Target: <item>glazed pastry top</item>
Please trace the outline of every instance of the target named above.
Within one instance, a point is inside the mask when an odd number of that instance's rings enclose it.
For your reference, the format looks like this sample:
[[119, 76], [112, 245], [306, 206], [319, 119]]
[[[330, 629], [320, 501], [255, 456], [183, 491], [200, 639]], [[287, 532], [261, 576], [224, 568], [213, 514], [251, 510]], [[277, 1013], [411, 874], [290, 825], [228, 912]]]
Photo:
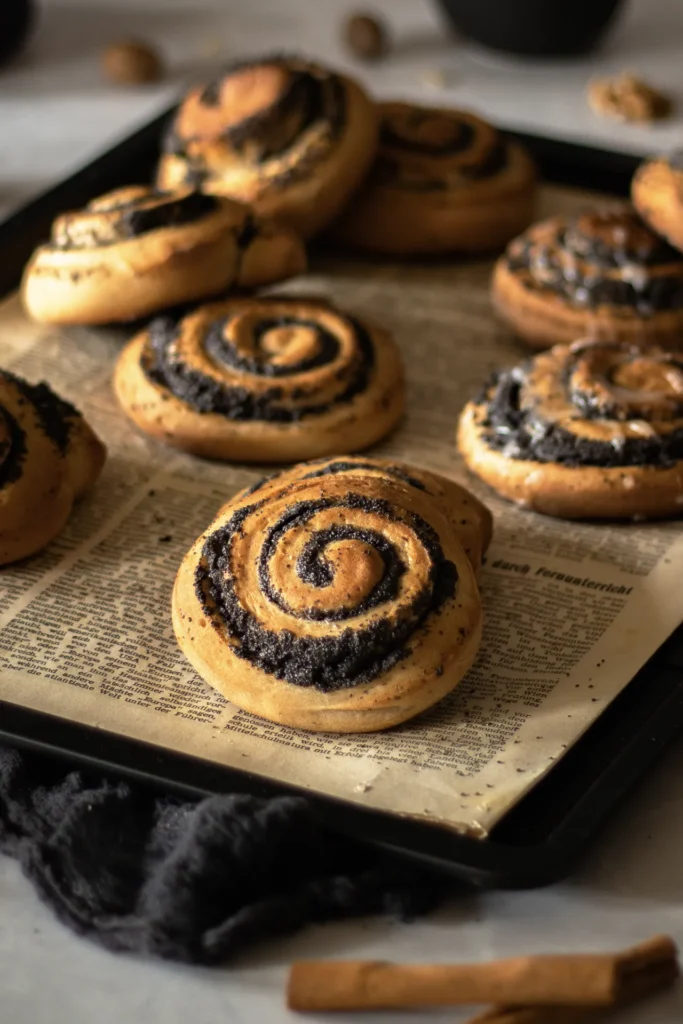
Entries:
[[646, 226], [631, 207], [624, 204], [587, 211], [573, 218], [555, 217], [534, 226], [509, 244], [505, 257], [507, 268], [517, 275], [527, 288], [556, 295], [578, 308], [588, 309], [603, 305], [610, 305], [634, 310], [642, 317], [659, 311], [683, 308], [683, 257]]
[[485, 411], [484, 434], [488, 446], [512, 458], [575, 466], [613, 467], [639, 465], [669, 466], [683, 457], [683, 358], [656, 348], [643, 350], [625, 343], [586, 341], [568, 347], [558, 346], [520, 366], [495, 374], [478, 400]]

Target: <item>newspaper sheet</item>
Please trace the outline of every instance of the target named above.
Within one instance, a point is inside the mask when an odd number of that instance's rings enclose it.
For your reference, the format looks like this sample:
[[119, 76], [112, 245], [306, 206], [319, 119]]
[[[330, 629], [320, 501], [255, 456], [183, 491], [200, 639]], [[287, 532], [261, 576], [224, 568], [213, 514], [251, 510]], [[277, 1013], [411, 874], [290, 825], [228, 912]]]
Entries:
[[[0, 573], [0, 699], [315, 791], [482, 836], [565, 753], [683, 619], [683, 532], [679, 523], [604, 525], [566, 523], [512, 507], [470, 478], [469, 483], [495, 512], [495, 538], [481, 577], [486, 635], [476, 664], [450, 698], [412, 722], [387, 733], [364, 735], [311, 734], [275, 725], [238, 710], [202, 682], [178, 651], [171, 626], [170, 599], [174, 576], [182, 556], [227, 498], [262, 474], [264, 468], [215, 464], [181, 455], [140, 435], [124, 419], [111, 392], [111, 365], [127, 334], [110, 330], [42, 328], [26, 321], [15, 296], [0, 307], [1, 364], [33, 380], [45, 379], [81, 408], [109, 446], [108, 464], [94, 493], [77, 507], [64, 533], [39, 556]], [[321, 256], [312, 274], [279, 290], [327, 296], [358, 314], [372, 316], [392, 329], [403, 352], [409, 381], [408, 413], [400, 429], [376, 450], [467, 481], [454, 447], [455, 420], [462, 405], [494, 367], [520, 359], [524, 350], [492, 317], [488, 297], [489, 262], [407, 265], [356, 262]], [[577, 195], [549, 189], [543, 198], [546, 211], [577, 203]]]

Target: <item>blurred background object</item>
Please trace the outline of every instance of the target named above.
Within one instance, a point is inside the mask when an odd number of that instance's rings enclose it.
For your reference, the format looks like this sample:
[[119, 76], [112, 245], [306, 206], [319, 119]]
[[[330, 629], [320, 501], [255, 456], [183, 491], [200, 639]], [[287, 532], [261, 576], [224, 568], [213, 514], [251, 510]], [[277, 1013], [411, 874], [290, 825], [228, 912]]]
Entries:
[[[0, 71], [0, 120], [6, 140], [0, 172], [0, 217], [37, 194], [164, 110], [194, 82], [210, 81], [231, 61], [275, 52], [295, 53], [322, 61], [355, 78], [375, 97], [472, 111], [501, 126], [639, 155], [674, 150], [683, 142], [683, 81], [680, 74], [683, 10], [682, 0], [629, 0], [620, 6], [611, 0], [559, 0], [324, 0], [208, 0], [31, 0], [0, 0], [0, 22], [34, 9], [33, 29], [19, 59], [8, 61]], [[510, 18], [538, 33], [552, 18], [557, 32], [561, 17], [569, 22], [564, 50], [583, 19], [589, 18], [595, 48], [571, 57], [553, 56], [547, 41], [544, 55], [524, 56], [509, 53], [513, 35], [507, 35], [507, 53], [479, 44], [447, 20], [445, 2], [489, 12], [489, 22], [508, 25]], [[587, 102], [587, 88], [595, 79], [616, 79], [626, 71], [670, 99], [672, 112], [669, 118], [647, 122], [597, 116]], [[161, 58], [164, 74], [156, 81], [124, 85], [103, 73], [103, 52], [125, 39], [141, 41]], [[346, 32], [354, 15], [373, 20], [368, 33], [351, 47]], [[0, 50], [13, 33], [0, 32]]]
[[624, 0], [438, 0], [453, 26], [469, 38], [490, 48], [521, 55], [547, 56], [568, 56], [583, 53], [592, 49], [598, 44]]
[[361, 60], [375, 60], [385, 56], [389, 48], [389, 41], [386, 27], [382, 20], [367, 12], [359, 12], [350, 15], [344, 27], [344, 35], [348, 49], [354, 56]]
[[33, 25], [35, 13], [33, 0], [0, 0], [0, 66], [15, 57], [20, 53]]
[[138, 85], [157, 81], [163, 77], [163, 63], [157, 51], [150, 45], [139, 40], [123, 40], [109, 45], [102, 53], [103, 74], [113, 83], [125, 85]]

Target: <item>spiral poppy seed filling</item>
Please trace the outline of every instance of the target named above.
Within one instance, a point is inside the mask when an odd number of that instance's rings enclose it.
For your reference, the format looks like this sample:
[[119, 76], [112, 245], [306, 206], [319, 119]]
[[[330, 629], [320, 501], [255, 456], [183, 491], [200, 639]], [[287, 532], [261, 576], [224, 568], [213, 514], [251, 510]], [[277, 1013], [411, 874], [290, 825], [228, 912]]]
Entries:
[[609, 305], [635, 309], [640, 315], [647, 316], [656, 312], [683, 308], [683, 257], [657, 236], [629, 210], [607, 211], [579, 215], [570, 221], [559, 219], [538, 225], [508, 245], [505, 258], [508, 271], [519, 274], [524, 287], [555, 293], [581, 309]]
[[[231, 564], [232, 539], [249, 530], [249, 518], [263, 506], [260, 501], [235, 512], [228, 523], [206, 539], [195, 575], [195, 591], [207, 617], [225, 629], [235, 641], [234, 653], [276, 678], [295, 685], [330, 692], [369, 682], [410, 654], [410, 639], [447, 600], [455, 596], [458, 576], [455, 565], [445, 557], [437, 534], [421, 516], [395, 508], [390, 502], [349, 492], [343, 496], [294, 502], [266, 534], [258, 558], [258, 580], [265, 599], [296, 619], [334, 622], [372, 612], [372, 619], [367, 626], [348, 627], [331, 635], [299, 636], [287, 628], [276, 632], [267, 628], [240, 602], [238, 580]], [[332, 546], [366, 544], [376, 556], [382, 571], [370, 592], [350, 606], [344, 604], [345, 594], [335, 595], [324, 611], [312, 605], [294, 609], [273, 582], [271, 567], [280, 549], [303, 531], [305, 542], [293, 570], [297, 579], [313, 591], [336, 587], [335, 569], [326, 556]], [[409, 570], [390, 537], [356, 524], [346, 523], [315, 529], [315, 516], [337, 508], [343, 521], [345, 514], [381, 516], [390, 525], [397, 522], [411, 533], [428, 557], [429, 569], [426, 584], [402, 603], [399, 594], [400, 581]], [[385, 617], [375, 614], [388, 604]]]
[[[330, 142], [336, 140], [344, 126], [344, 91], [340, 81], [334, 76], [329, 75], [322, 80], [308, 72], [298, 71], [292, 73], [288, 88], [271, 106], [231, 127], [223, 134], [238, 151], [248, 149], [251, 156], [255, 142], [258, 146], [256, 161], [261, 163], [285, 153], [292, 145], [301, 133], [322, 122]], [[278, 139], [279, 128], [290, 117], [297, 126], [290, 134]]]
[[3, 370], [2, 377], [14, 385], [26, 401], [32, 405], [37, 415], [42, 428], [45, 433], [63, 454], [66, 450], [69, 443], [71, 431], [75, 420], [80, 419], [80, 414], [76, 408], [68, 402], [58, 397], [45, 382], [32, 385], [10, 373]]
[[[205, 343], [206, 351], [216, 360], [241, 371], [271, 377], [285, 377], [295, 373], [301, 373], [331, 363], [339, 354], [339, 344], [336, 338], [326, 329], [313, 321], [295, 317], [282, 316], [275, 318], [267, 318], [260, 321], [256, 326], [253, 333], [254, 355], [250, 357], [240, 353], [237, 348], [226, 339], [224, 331], [229, 322], [228, 318], [214, 323], [207, 334]], [[281, 365], [268, 361], [268, 355], [264, 348], [264, 340], [270, 331], [282, 327], [298, 327], [309, 328], [317, 334], [317, 347], [311, 355], [296, 361]]]
[[[379, 184], [426, 192], [453, 189], [462, 180], [482, 180], [500, 173], [508, 163], [508, 148], [506, 142], [492, 126], [461, 118], [455, 113], [399, 105], [398, 110], [391, 110], [383, 117], [380, 134], [380, 153], [373, 172], [373, 180]], [[422, 166], [416, 163], [421, 156], [423, 160]]]
[[[375, 363], [374, 347], [369, 334], [358, 321], [346, 317], [342, 322], [353, 331], [354, 350], [350, 360], [339, 361], [340, 343], [330, 330], [312, 319], [283, 315], [264, 318], [253, 327], [248, 353], [238, 347], [227, 334], [235, 317], [214, 321], [204, 333], [201, 343], [204, 352], [216, 366], [234, 370], [240, 383], [223, 382], [189, 365], [175, 350], [181, 336], [181, 326], [170, 318], [158, 318], [149, 325], [148, 338], [141, 357], [141, 367], [149, 380], [167, 390], [198, 412], [218, 414], [234, 420], [259, 420], [282, 423], [298, 422], [307, 416], [323, 414], [335, 405], [348, 402], [366, 389]], [[275, 330], [294, 328], [309, 332], [314, 341], [307, 355], [278, 363], [264, 347], [268, 335]], [[315, 389], [306, 387], [305, 377], [297, 381], [298, 376], [326, 366], [333, 367], [338, 360], [341, 365], [333, 370], [338, 389], [329, 401], [316, 401]], [[249, 377], [259, 380], [272, 379], [274, 385], [263, 390], [250, 390]]]
[[20, 479], [28, 449], [26, 435], [15, 419], [8, 411], [3, 409], [0, 413], [0, 490]]
[[[1, 371], [0, 378], [12, 385], [20, 395], [19, 404], [31, 406], [37, 417], [40, 428], [63, 455], [67, 450], [73, 425], [80, 415], [74, 406], [60, 398], [44, 382], [32, 385], [8, 371]], [[0, 489], [20, 479], [23, 472], [24, 461], [28, 453], [27, 435], [13, 415], [6, 409], [0, 409]]]
[[[576, 433], [545, 414], [546, 395], [534, 396], [531, 379], [537, 371], [537, 360], [531, 360], [521, 366], [494, 374], [476, 401], [485, 411], [483, 436], [488, 446], [510, 458], [579, 467], [594, 466], [606, 468], [637, 466], [670, 467], [683, 458], [683, 394], [662, 395], [644, 390], [630, 393], [617, 382], [628, 356], [595, 376], [595, 386], [579, 381], [574, 360], [581, 360], [585, 352], [580, 349], [566, 355], [567, 365], [561, 368], [548, 392], [551, 402], [565, 403], [559, 420], [564, 424], [576, 422]], [[663, 374], [675, 374], [683, 386], [683, 363], [670, 355], [647, 353], [645, 357]], [[581, 435], [581, 422], [615, 429], [610, 440]], [[631, 436], [619, 427], [633, 427], [633, 421], [644, 436]], [[617, 344], [604, 343], [601, 351], [625, 351]], [[630, 349], [632, 361], [641, 360], [642, 353]]]
[[128, 237], [137, 237], [150, 231], [165, 227], [177, 226], [194, 222], [211, 213], [215, 212], [219, 204], [216, 197], [197, 192], [193, 192], [183, 198], [166, 201], [150, 207], [132, 207], [122, 213], [123, 228]]
[[118, 201], [109, 202], [107, 197], [96, 200], [77, 213], [63, 215], [54, 222], [50, 245], [55, 249], [68, 250], [104, 246], [139, 237], [155, 230], [191, 224], [216, 211], [220, 205], [215, 197], [195, 192], [176, 198], [160, 192], [145, 190], [143, 194]]
[[[314, 587], [328, 587], [334, 582], [334, 570], [325, 558], [325, 552], [328, 546], [336, 541], [353, 540], [365, 543], [378, 553], [383, 563], [384, 570], [379, 581], [364, 599], [352, 607], [328, 611], [312, 606], [297, 614], [312, 620], [339, 620], [353, 617], [397, 596], [400, 577], [406, 570], [406, 565], [392, 544], [377, 531], [349, 525], [336, 525], [314, 532], [297, 559], [296, 572], [300, 580]], [[323, 499], [318, 501], [298, 502], [269, 531], [260, 556], [259, 577], [262, 589], [275, 604], [290, 614], [296, 614], [270, 580], [268, 564], [284, 532], [304, 526], [322, 508], [333, 508], [338, 503], [333, 500]], [[348, 494], [346, 507], [370, 510], [386, 515], [392, 514], [388, 503], [364, 498], [361, 505], [356, 495]]]
[[[232, 76], [270, 64], [283, 66], [289, 70], [288, 80], [281, 93], [272, 103], [234, 123], [225, 125], [217, 134], [229, 147], [257, 166], [286, 155], [305, 132], [318, 130], [326, 148], [340, 137], [347, 123], [346, 95], [343, 83], [337, 76], [318, 69], [317, 73], [296, 66], [296, 60], [290, 62], [287, 58], [273, 58], [260, 61], [247, 61], [234, 64], [219, 78], [205, 86], [198, 98], [199, 105], [217, 110], [221, 107], [223, 84]], [[181, 130], [176, 117], [165, 136], [162, 146], [165, 152], [189, 161], [184, 180], [201, 184], [213, 171], [205, 165], [201, 151], [193, 151], [194, 144], [201, 145], [201, 139]], [[296, 166], [285, 169], [274, 179], [279, 183], [304, 172]]]

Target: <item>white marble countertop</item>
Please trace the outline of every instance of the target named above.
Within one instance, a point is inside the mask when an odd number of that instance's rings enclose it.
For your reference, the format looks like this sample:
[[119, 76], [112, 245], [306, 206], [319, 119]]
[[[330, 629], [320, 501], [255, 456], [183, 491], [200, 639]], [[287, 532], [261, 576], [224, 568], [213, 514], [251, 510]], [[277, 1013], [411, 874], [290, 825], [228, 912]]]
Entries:
[[[592, 60], [530, 64], [484, 56], [445, 37], [427, 0], [374, 0], [373, 7], [384, 11], [396, 34], [396, 48], [389, 60], [370, 68], [353, 66], [339, 49], [337, 24], [350, 5], [344, 0], [234, 0], [45, 0], [37, 33], [24, 59], [0, 75], [0, 123], [5, 141], [0, 169], [0, 214], [39, 192], [160, 111], [187, 82], [232, 56], [272, 49], [300, 49], [354, 69], [378, 95], [396, 95], [472, 107], [505, 124], [633, 152], [667, 149], [683, 138], [683, 78], [680, 72], [680, 41], [683, 36], [683, 5], [675, 0], [633, 0], [604, 50]], [[168, 1024], [223, 1022], [278, 1024], [295, 1018], [282, 1007], [287, 964], [299, 956], [375, 957], [410, 960], [477, 960], [522, 952], [614, 948], [665, 930], [683, 943], [683, 742], [647, 779], [603, 833], [587, 861], [571, 881], [537, 892], [489, 894], [455, 903], [429, 919], [409, 926], [378, 920], [317, 928], [258, 952], [225, 970], [203, 970], [117, 957], [68, 934], [39, 903], [14, 862], [0, 857], [0, 1023], [5, 1024], [145, 1024], [158, 1020]], [[630, 68], [673, 93], [680, 104], [678, 116], [660, 127], [637, 128], [597, 119], [586, 108], [583, 89], [591, 74]], [[101, 82], [97, 57], [101, 46], [124, 34], [153, 40], [166, 54], [171, 74], [161, 86], [121, 90]], [[683, 988], [613, 1019], [671, 1024], [683, 1020]], [[392, 1024], [421, 1017], [389, 1014], [375, 1017], [313, 1016], [313, 1021], [379, 1020]], [[431, 1021], [459, 1021], [466, 1017], [450, 1011], [428, 1015]], [[447, 87], [437, 90], [424, 80], [436, 71], [443, 73]]]

